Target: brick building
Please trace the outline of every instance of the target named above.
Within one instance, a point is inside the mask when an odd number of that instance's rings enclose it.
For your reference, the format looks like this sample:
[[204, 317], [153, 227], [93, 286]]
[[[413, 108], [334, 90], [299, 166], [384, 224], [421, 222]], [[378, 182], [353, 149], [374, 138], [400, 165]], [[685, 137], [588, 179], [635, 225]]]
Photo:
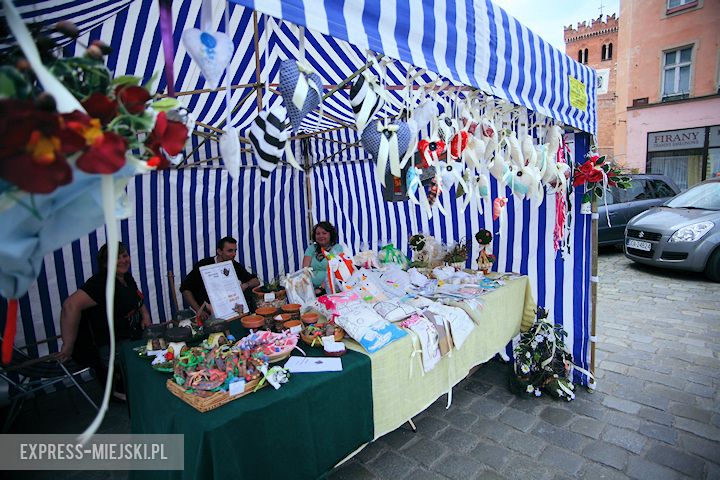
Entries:
[[566, 54], [572, 58], [595, 69], [597, 73], [599, 82], [597, 102], [598, 122], [598, 152], [611, 158], [615, 158], [614, 139], [616, 124], [616, 88], [618, 45], [618, 19], [614, 14], [603, 19], [602, 15], [589, 24], [582, 22], [574, 29], [572, 25], [564, 28], [564, 38], [566, 46]]
[[683, 189], [720, 172], [720, 0], [621, 0], [619, 18], [617, 88], [615, 144], [615, 157], [629, 167], [653, 173], [661, 173], [670, 176]]

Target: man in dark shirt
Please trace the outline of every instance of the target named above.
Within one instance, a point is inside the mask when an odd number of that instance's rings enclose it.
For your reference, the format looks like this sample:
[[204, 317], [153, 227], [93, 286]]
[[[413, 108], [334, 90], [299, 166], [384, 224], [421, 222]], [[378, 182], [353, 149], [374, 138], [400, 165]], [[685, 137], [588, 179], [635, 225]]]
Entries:
[[[260, 285], [257, 276], [249, 272], [234, 259], [237, 253], [237, 241], [231, 237], [225, 237], [217, 241], [216, 252], [216, 256], [206, 258], [196, 263], [191, 271], [185, 278], [181, 284], [180, 290], [186, 303], [197, 312], [204, 303], [210, 304], [208, 295], [200, 273], [200, 268], [209, 265], [226, 261], [232, 261], [238, 278], [241, 283], [241, 287], [245, 295], [246, 300], [251, 311], [255, 311], [255, 302], [252, 292], [252, 288]], [[203, 318], [207, 318], [207, 314], [203, 310]]]

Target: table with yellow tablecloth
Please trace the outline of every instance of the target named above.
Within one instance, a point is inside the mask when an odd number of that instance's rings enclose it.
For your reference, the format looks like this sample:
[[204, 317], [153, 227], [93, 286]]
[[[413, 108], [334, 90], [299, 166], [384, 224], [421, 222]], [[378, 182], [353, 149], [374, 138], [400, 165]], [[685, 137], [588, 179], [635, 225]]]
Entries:
[[424, 374], [419, 353], [414, 354], [413, 339], [408, 335], [369, 355], [359, 344], [351, 340], [345, 340], [348, 348], [367, 354], [371, 360], [374, 433], [375, 439], [394, 430], [421, 412], [466, 377], [472, 368], [487, 361], [506, 346], [521, 330], [529, 328], [534, 320], [536, 305], [531, 292], [529, 280], [525, 275], [505, 279], [504, 285], [481, 296], [478, 303], [455, 302], [453, 306], [459, 306], [468, 313], [476, 325], [460, 349], [453, 348], [431, 371]]

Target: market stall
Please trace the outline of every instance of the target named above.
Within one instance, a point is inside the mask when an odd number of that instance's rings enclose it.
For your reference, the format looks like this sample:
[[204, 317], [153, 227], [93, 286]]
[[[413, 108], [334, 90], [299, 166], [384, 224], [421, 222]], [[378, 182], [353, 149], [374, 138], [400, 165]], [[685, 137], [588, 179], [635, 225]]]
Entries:
[[[339, 227], [342, 242], [354, 253], [393, 244], [409, 255], [408, 239], [414, 233], [424, 233], [448, 244], [471, 238], [465, 267], [475, 267], [479, 245], [471, 240], [481, 227], [490, 230], [493, 240], [494, 270], [528, 275], [510, 284], [518, 301], [511, 312], [490, 297], [466, 348], [452, 358], [432, 389], [413, 383], [418, 392], [414, 401], [375, 425], [375, 436], [393, 429], [457, 383], [470, 367], [488, 359], [517, 334], [531, 304], [544, 305], [569, 334], [568, 344], [578, 365], [587, 368], [590, 339], [590, 216], [581, 213], [578, 189], [541, 186], [536, 197], [515, 194], [502, 175], [488, 176], [487, 198], [467, 205], [454, 184], [443, 194], [444, 213], [405, 201], [387, 203], [375, 157], [364, 149], [346, 85], [363, 70], [372, 68], [390, 97], [382, 116], [396, 118], [407, 104], [437, 98], [448, 114], [478, 100], [488, 112], [508, 106], [506, 137], [520, 132], [520, 116], [526, 117], [525, 131], [533, 143], [542, 144], [549, 127], [566, 126], [563, 151], [570, 164], [582, 162], [590, 147], [590, 134], [596, 133], [594, 72], [557, 51], [490, 2], [434, 2], [432, 7], [415, 1], [387, 13], [381, 5], [321, 2], [242, 2], [228, 6], [227, 20], [222, 20], [225, 2], [213, 1], [212, 30], [230, 32], [234, 51], [229, 64], [231, 95], [208, 86], [179, 40], [183, 31], [200, 25], [199, 2], [176, 2], [164, 15], [171, 18], [174, 30], [160, 34], [161, 14], [154, 1], [119, 2], [94, 2], [103, 15], [83, 17], [81, 41], [103, 38], [114, 49], [107, 62], [116, 74], [135, 74], [149, 81], [155, 71], [166, 70], [151, 83], [157, 93], [174, 93], [197, 120], [183, 160], [174, 168], [138, 176], [129, 183], [128, 196], [135, 201], [128, 220], [119, 221], [120, 237], [129, 248], [137, 277], [155, 321], [163, 321], [173, 316], [171, 278], [183, 278], [195, 262], [213, 252], [216, 239], [229, 234], [239, 239], [239, 260], [265, 280], [297, 270], [309, 237], [309, 223], [327, 219]], [[279, 94], [281, 61], [287, 58], [306, 61], [319, 74], [323, 103], [321, 109], [312, 109], [287, 143], [303, 168], [301, 172], [283, 163], [271, 170], [257, 165], [250, 142], [243, 141], [234, 169], [220, 159], [219, 141], [226, 119], [246, 141], [256, 116], [284, 102]], [[94, 269], [94, 252], [106, 239], [103, 228], [45, 255], [37, 282], [19, 300], [19, 341], [26, 343], [57, 335], [60, 304]], [[29, 1], [20, 8], [24, 18], [52, 22], [69, 14], [72, 2], [47, 2], [41, 16]], [[372, 360], [373, 391], [383, 375], [380, 370], [390, 350], [381, 350]], [[147, 53], [160, 51], [161, 40], [175, 48], [174, 59]], [[494, 322], [502, 322], [492, 343], [482, 330]], [[272, 395], [269, 390], [250, 396], [252, 404]], [[409, 357], [407, 339], [395, 347]], [[377, 413], [385, 404], [372, 392]], [[82, 48], [79, 42], [66, 45], [69, 53]], [[57, 352], [59, 342], [52, 340], [47, 348]], [[506, 206], [495, 208], [502, 197]], [[575, 381], [588, 381], [581, 373]]]

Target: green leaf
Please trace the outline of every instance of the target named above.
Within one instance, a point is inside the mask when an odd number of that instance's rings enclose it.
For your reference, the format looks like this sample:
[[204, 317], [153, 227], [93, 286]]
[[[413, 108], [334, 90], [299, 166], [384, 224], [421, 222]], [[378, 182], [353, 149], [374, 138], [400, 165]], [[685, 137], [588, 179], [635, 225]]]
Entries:
[[588, 191], [584, 193], [581, 203], [588, 203], [591, 201], [590, 192]]
[[464, 190], [462, 186], [463, 185], [458, 184], [456, 191], [456, 198], [460, 198], [461, 196], [465, 194]]
[[124, 75], [117, 77], [112, 80], [111, 85], [116, 86], [120, 85], [127, 86], [135, 86], [139, 85], [142, 79], [140, 77], [127, 75]]
[[604, 191], [602, 187], [598, 186], [594, 188], [594, 193], [598, 198], [602, 198]]
[[151, 104], [152, 108], [159, 111], [166, 111], [171, 110], [178, 107], [180, 103], [177, 99], [168, 97], [156, 101]]
[[156, 81], [160, 74], [159, 70], [158, 72], [155, 72], [149, 80], [143, 84], [143, 88], [145, 88], [149, 93], [151, 90], [152, 84]]

